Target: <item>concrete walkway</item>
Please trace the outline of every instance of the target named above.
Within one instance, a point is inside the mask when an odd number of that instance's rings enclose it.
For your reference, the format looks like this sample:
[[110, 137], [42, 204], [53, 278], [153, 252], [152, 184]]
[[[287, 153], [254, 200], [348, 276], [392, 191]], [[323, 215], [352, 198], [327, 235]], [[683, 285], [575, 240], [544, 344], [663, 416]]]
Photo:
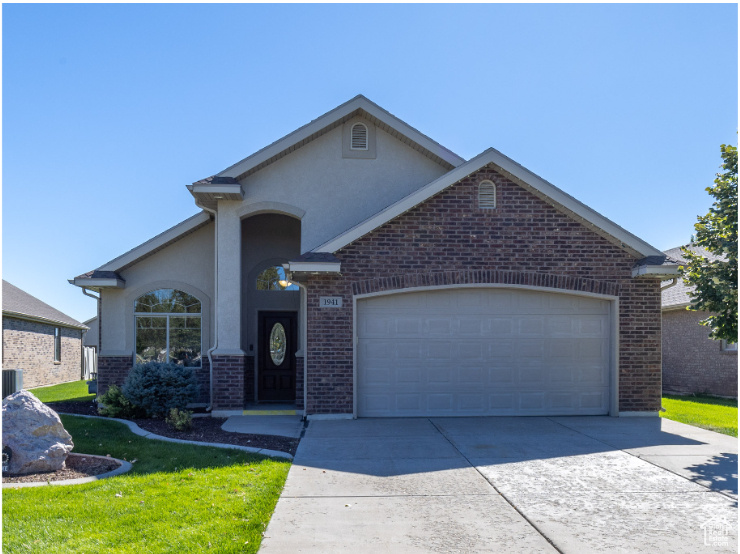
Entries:
[[248, 434], [273, 435], [296, 438], [300, 437], [304, 427], [302, 417], [297, 415], [242, 415], [240, 416], [230, 416], [221, 428], [225, 431]]
[[[656, 418], [562, 417], [558, 418], [463, 418], [377, 419], [311, 422], [300, 446], [261, 548], [264, 553], [331, 552], [427, 553], [432, 552], [735, 552], [737, 540], [737, 439]], [[723, 530], [727, 520], [729, 536], [720, 537], [714, 529]], [[711, 541], [727, 539], [727, 546]]]

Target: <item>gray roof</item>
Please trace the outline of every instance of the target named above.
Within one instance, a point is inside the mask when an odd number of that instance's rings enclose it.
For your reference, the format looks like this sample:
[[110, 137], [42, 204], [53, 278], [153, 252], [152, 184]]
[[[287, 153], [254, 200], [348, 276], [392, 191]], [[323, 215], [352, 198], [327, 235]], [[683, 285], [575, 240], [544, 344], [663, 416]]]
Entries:
[[56, 323], [62, 326], [71, 327], [81, 329], [88, 329], [85, 325], [11, 284], [3, 279], [2, 294], [2, 308], [3, 314], [10, 315], [28, 316], [32, 318], [46, 320], [52, 323]]
[[[685, 285], [683, 278], [679, 277], [676, 284], [662, 292], [662, 308], [675, 308], [689, 305], [691, 301], [689, 294], [695, 287]], [[668, 258], [675, 260], [679, 264], [685, 264], [686, 260], [683, 256], [681, 249], [683, 247], [675, 247], [664, 252]], [[685, 245], [689, 250], [699, 254], [712, 261], [716, 260], [721, 258], [701, 247], [690, 245]]]

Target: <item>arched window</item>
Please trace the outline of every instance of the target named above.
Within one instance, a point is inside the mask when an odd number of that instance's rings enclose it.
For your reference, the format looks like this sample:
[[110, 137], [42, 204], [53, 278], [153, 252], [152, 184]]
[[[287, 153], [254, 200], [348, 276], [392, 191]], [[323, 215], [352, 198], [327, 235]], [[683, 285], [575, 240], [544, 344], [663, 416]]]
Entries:
[[355, 123], [351, 129], [351, 133], [350, 150], [368, 150], [368, 129], [366, 125], [362, 123]]
[[478, 208], [496, 208], [496, 189], [495, 184], [491, 181], [487, 180], [481, 182], [478, 187]]
[[300, 289], [297, 285], [288, 282], [286, 276], [284, 268], [280, 266], [270, 266], [258, 274], [256, 281], [256, 290], [273, 291], [296, 291]]
[[136, 299], [134, 309], [136, 332], [136, 363], [144, 363], [149, 361], [170, 362], [189, 367], [201, 367], [201, 302], [195, 297], [177, 289], [159, 289], [147, 293]]

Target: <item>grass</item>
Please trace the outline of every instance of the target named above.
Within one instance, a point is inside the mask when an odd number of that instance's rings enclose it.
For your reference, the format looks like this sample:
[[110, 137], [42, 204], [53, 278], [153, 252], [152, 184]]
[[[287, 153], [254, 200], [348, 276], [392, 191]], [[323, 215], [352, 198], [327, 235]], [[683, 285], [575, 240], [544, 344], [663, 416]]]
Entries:
[[31, 389], [28, 391], [33, 393], [42, 403], [67, 401], [68, 402], [91, 402], [95, 399], [95, 394], [89, 394], [86, 381], [83, 380], [51, 386]]
[[661, 413], [661, 417], [736, 437], [738, 436], [738, 405], [736, 399], [726, 399], [703, 395], [681, 396], [667, 395], [663, 397], [662, 404], [666, 411]]
[[287, 476], [290, 462], [251, 454], [235, 450], [177, 444], [137, 437], [119, 422], [62, 415], [62, 421], [75, 442], [74, 452], [107, 455], [134, 462], [132, 471], [120, 476], [82, 485], [58, 486], [3, 490], [3, 552], [86, 553], [148, 553], [171, 552], [185, 553], [211, 551], [220, 553], [256, 552]]

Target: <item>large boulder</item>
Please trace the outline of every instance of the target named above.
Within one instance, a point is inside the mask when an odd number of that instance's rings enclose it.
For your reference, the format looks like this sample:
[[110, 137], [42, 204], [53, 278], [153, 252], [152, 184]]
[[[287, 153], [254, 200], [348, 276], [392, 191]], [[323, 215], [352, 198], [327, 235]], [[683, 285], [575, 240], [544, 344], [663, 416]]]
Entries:
[[2, 428], [3, 466], [6, 466], [5, 455], [9, 447], [10, 453], [7, 473], [19, 475], [42, 472], [53, 472], [65, 467], [65, 461], [69, 452], [74, 448], [70, 434], [65, 430], [57, 413], [42, 403], [30, 392], [22, 390], [5, 398], [2, 402]]

